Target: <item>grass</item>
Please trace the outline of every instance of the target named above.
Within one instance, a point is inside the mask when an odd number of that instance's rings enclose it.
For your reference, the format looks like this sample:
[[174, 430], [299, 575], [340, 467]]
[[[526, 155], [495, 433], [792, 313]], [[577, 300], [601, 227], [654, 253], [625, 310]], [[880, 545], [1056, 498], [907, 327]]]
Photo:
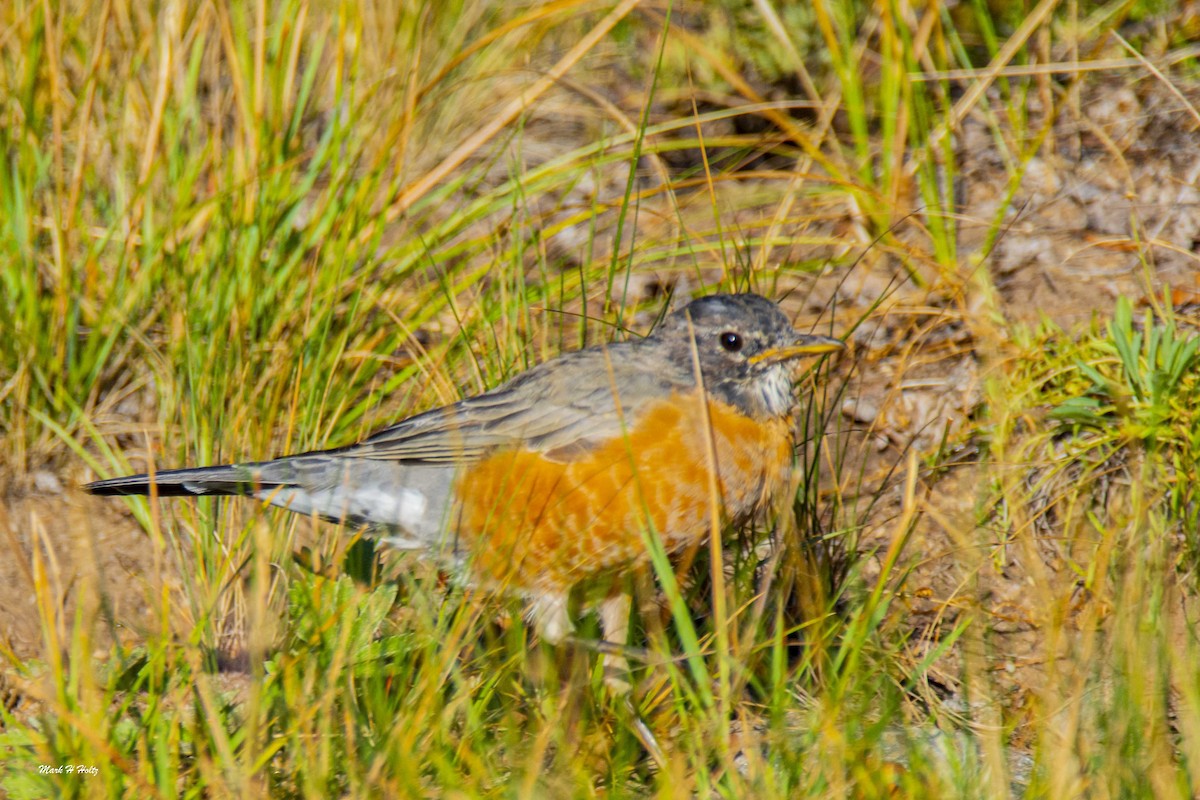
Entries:
[[[1186, 24], [1136, 27], [1161, 11], [1143, 3], [1040, 3], [1013, 17], [1003, 4], [721, 3], [674, 6], [583, 2], [374, 5], [170, 6], [157, 16], [122, 0], [69, 13], [50, 4], [11, 4], [0, 11], [0, 251], [0, 472], [10, 489], [0, 508], [5, 550], [38, 614], [41, 648], [19, 654], [0, 627], [0, 788], [9, 796], [922, 796], [1192, 796], [1200, 767], [1200, 675], [1196, 657], [1196, 337], [1156, 297], [1140, 320], [1127, 299], [1089, 329], [1024, 325], [1010, 318], [989, 256], [1013, 231], [1030, 164], [1053, 149], [1091, 74], [1076, 62], [1108, 55], [1116, 34], [1148, 59], [1188, 46]], [[515, 602], [444, 584], [430, 569], [354, 535], [243, 502], [130, 503], [148, 570], [117, 578], [99, 569], [115, 518], [69, 489], [56, 513], [22, 503], [33, 476], [50, 471], [66, 483], [144, 468], [248, 459], [346, 443], [407, 414], [489, 388], [563, 350], [647, 332], [670, 291], [758, 290], [815, 319], [829, 277], [850, 285], [877, 274], [894, 280], [861, 308], [825, 303], [823, 329], [855, 333], [859, 357], [805, 378], [801, 490], [770, 519], [730, 535], [679, 571], [663, 556], [636, 578], [635, 691], [627, 698], [608, 691], [596, 653], [538, 643]], [[980, 402], [883, 456], [873, 450], [888, 426], [841, 417], [846, 402], [883, 402], [865, 382], [882, 374], [917, 375], [955, 325], [980, 368]], [[979, 124], [999, 166], [998, 200], [983, 220], [965, 218], [957, 191], [975, 165], [957, 140]], [[930, 588], [927, 545], [935, 528], [953, 540], [955, 593]], [[988, 598], [1019, 586], [1026, 663], [1014, 664], [1006, 639], [1012, 628]], [[113, 611], [114, 583], [121, 583], [147, 610], [137, 625]], [[1190, 89], [1195, 64], [1170, 58], [1170, 79]], [[1151, 236], [1129, 238], [1153, 283]], [[896, 341], [868, 341], [877, 323], [898, 326]], [[1069, 61], [1056, 78], [1023, 67]], [[912, 621], [924, 602], [937, 611], [928, 626]]]

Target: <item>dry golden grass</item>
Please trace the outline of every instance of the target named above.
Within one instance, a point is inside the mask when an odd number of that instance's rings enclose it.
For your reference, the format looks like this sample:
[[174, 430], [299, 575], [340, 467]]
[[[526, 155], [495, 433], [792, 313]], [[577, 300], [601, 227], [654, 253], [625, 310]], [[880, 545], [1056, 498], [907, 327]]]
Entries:
[[[711, 795], [740, 796], [1192, 796], [1200, 763], [1200, 673], [1196, 666], [1196, 360], [1185, 324], [1196, 305], [1196, 20], [1186, 7], [1153, 16], [1147, 3], [970, 5], [587, 2], [327, 5], [172, 3], [158, 9], [119, 0], [75, 8], [17, 3], [0, 7], [0, 488], [0, 790], [11, 796]], [[666, 296], [749, 288], [779, 299], [798, 322], [846, 333], [854, 348], [801, 417], [803, 489], [770, 531], [740, 532], [676, 577], [663, 557], [642, 587], [646, 658], [629, 701], [606, 692], [594, 653], [536, 645], [514, 604], [444, 586], [433, 573], [359, 539], [243, 503], [112, 504], [81, 496], [81, 480], [131, 469], [253, 458], [345, 443], [405, 414], [488, 388], [563, 349], [649, 330]], [[1176, 329], [1162, 287], [1174, 288]]]

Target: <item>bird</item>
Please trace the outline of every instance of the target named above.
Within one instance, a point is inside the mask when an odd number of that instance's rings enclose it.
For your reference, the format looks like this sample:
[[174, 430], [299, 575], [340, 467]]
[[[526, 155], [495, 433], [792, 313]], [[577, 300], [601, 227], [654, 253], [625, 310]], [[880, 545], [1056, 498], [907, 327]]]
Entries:
[[[671, 554], [705, 542], [713, 528], [712, 501], [715, 492], [724, 522], [747, 522], [789, 484], [794, 452], [794, 379], [797, 360], [835, 353], [845, 345], [836, 338], [797, 332], [777, 304], [755, 293], [704, 295], [666, 316], [647, 336], [597, 345], [549, 359], [489, 391], [403, 419], [354, 444], [263, 461], [167, 470], [96, 481], [83, 487], [93, 495], [215, 496], [238, 495], [366, 531], [394, 547], [423, 554], [471, 587], [521, 596], [529, 621], [545, 642], [560, 643], [575, 631], [570, 608], [571, 593], [597, 581], [614, 580], [649, 561], [651, 534]], [[613, 643], [627, 634], [629, 594], [614, 588], [599, 606], [602, 636]]]

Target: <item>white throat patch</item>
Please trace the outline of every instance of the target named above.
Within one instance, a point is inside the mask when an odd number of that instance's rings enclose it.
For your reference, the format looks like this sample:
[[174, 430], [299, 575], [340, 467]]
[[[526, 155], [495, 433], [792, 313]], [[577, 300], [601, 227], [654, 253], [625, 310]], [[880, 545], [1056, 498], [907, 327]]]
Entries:
[[787, 363], [780, 363], [770, 367], [768, 371], [755, 385], [760, 387], [760, 397], [766, 410], [770, 415], [780, 417], [788, 414], [794, 402], [792, 379], [791, 371]]

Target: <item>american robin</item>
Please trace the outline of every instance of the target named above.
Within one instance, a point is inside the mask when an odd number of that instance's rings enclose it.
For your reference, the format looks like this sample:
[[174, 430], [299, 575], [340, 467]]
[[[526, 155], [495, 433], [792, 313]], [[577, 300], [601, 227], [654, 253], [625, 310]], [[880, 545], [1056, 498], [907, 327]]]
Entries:
[[[756, 294], [706, 296], [671, 314], [646, 338], [595, 346], [547, 361], [489, 392], [407, 418], [354, 445], [260, 462], [163, 471], [94, 482], [85, 487], [95, 495], [247, 495], [290, 510], [369, 529], [393, 546], [430, 554], [476, 587], [520, 593], [528, 602], [528, 616], [546, 640], [558, 643], [573, 630], [567, 605], [571, 590], [590, 579], [613, 576], [649, 558], [646, 535], [653, 531], [669, 553], [704, 541], [711, 530], [711, 500], [715, 488], [726, 520], [746, 520], [787, 482], [792, 461], [793, 358], [830, 353], [844, 346], [837, 339], [797, 333], [776, 304]], [[605, 636], [625, 630], [628, 597], [600, 610]]]

